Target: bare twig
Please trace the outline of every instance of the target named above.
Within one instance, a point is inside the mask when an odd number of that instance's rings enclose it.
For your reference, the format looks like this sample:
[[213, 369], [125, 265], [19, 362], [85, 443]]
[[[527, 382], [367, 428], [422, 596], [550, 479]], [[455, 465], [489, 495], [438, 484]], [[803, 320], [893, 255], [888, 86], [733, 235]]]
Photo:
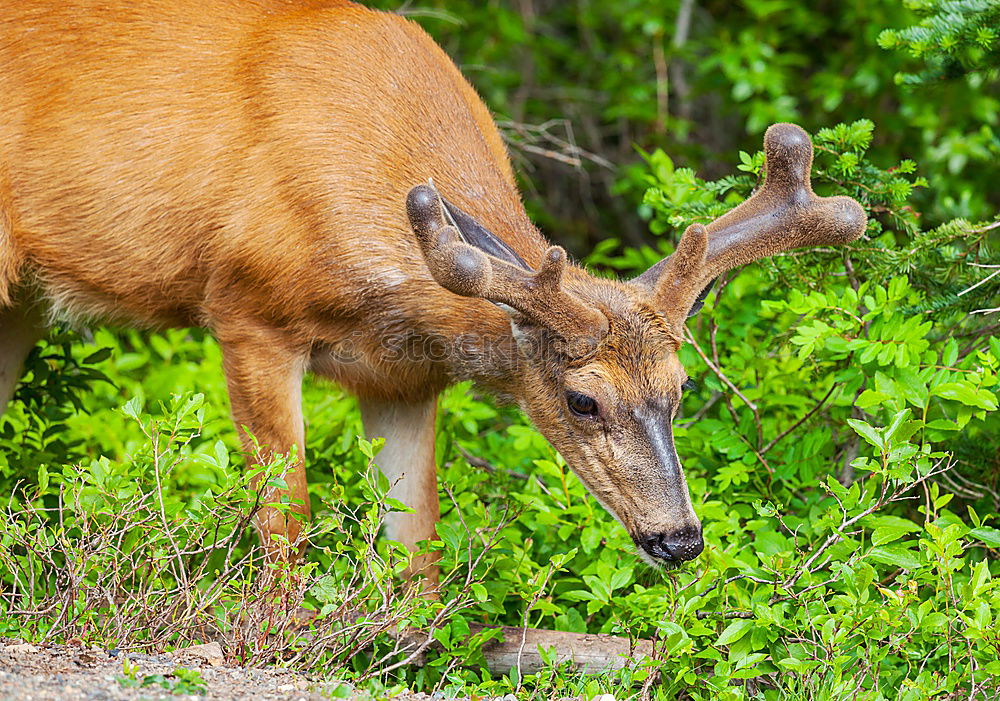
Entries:
[[760, 450], [761, 455], [764, 455], [780, 441], [812, 417], [825, 403], [839, 385], [834, 383], [824, 396], [810, 411], [784, 431], [783, 431]]
[[557, 567], [550, 561], [545, 575], [537, 590], [533, 595], [531, 601], [525, 607], [522, 623], [521, 640], [518, 650], [516, 661], [516, 667], [518, 674], [518, 679], [517, 690], [519, 690], [523, 684], [522, 661], [523, 654], [527, 639], [528, 625], [528, 618], [531, 610], [543, 595], [548, 584]]
[[988, 268], [994, 269], [992, 273], [991, 273], [974, 284], [966, 288], [956, 295], [960, 297], [986, 283], [998, 275], [1000, 275], [1000, 265], [970, 264], [975, 267]]
[[754, 614], [750, 611], [696, 611], [696, 617], [699, 621], [708, 618], [735, 619], [754, 619]]
[[703, 404], [695, 414], [688, 419], [686, 418], [678, 422], [678, 425], [687, 426], [694, 424], [704, 417], [718, 401], [724, 397], [723, 393], [715, 391], [714, 390], [708, 401]]
[[991, 230], [995, 229], [1000, 228], [1000, 219], [985, 226], [970, 230], [969, 234], [970, 233], [977, 234], [985, 233]]
[[456, 442], [455, 445], [459, 452], [469, 465], [482, 469], [491, 474], [501, 472], [519, 480], [526, 480], [530, 479], [530, 475], [524, 473], [511, 470], [502, 470], [497, 468], [488, 461], [472, 454], [460, 444]]
[[[884, 483], [880, 496], [873, 505], [856, 515], [850, 518], [845, 517], [834, 533], [829, 536], [819, 548], [814, 551], [804, 564], [781, 588], [790, 589], [802, 575], [808, 572], [822, 554], [845, 537], [844, 532], [847, 528], [880, 509], [890, 502], [897, 501], [905, 494], [918, 485], [925, 483], [928, 479], [949, 469], [951, 465], [947, 465], [943, 470], [933, 469], [926, 474], [917, 478], [914, 482], [900, 486], [889, 495], [888, 490], [888, 482]], [[936, 463], [935, 468], [944, 464], [943, 460]]]
[[747, 398], [741, 391], [709, 357], [705, 353], [692, 334], [689, 330], [685, 329], [685, 337], [688, 342], [692, 344], [698, 354], [714, 374], [728, 387], [756, 414], [758, 410], [756, 404]]
[[[567, 164], [580, 169], [584, 162], [588, 161], [608, 170], [615, 170], [615, 165], [601, 156], [579, 147], [575, 142], [570, 121], [563, 119], [553, 119], [540, 124], [530, 124], [514, 121], [497, 121], [506, 142], [515, 148]], [[552, 131], [559, 127], [564, 131], [564, 136], [558, 136]]]

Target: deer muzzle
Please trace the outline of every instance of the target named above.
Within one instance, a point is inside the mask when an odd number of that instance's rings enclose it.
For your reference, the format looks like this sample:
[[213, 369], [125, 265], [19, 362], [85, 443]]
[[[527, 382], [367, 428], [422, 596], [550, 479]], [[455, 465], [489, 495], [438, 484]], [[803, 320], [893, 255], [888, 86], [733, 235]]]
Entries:
[[637, 410], [633, 414], [648, 445], [650, 458], [647, 478], [642, 480], [649, 511], [637, 525], [632, 537], [637, 545], [652, 558], [666, 562], [680, 562], [695, 559], [704, 549], [701, 525], [691, 503], [689, 492], [674, 444], [671, 425], [662, 412]]
[[705, 547], [700, 526], [687, 526], [670, 533], [660, 533], [643, 537], [638, 544], [651, 557], [669, 562], [678, 562], [691, 560], [699, 556]]

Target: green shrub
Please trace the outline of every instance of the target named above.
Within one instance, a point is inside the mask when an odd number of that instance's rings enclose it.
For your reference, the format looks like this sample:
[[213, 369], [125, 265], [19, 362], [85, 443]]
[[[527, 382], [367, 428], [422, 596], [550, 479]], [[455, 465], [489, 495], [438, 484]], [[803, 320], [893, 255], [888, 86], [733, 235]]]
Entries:
[[[321, 506], [306, 532], [313, 548], [309, 563], [280, 565], [267, 562], [250, 526], [266, 492], [250, 486], [257, 478], [265, 488], [283, 488], [289, 456], [279, 456], [271, 464], [240, 470], [222, 441], [203, 442], [206, 408], [202, 394], [176, 396], [159, 411], [144, 414], [140, 400], [132, 399], [118, 412], [128, 419], [127, 430], [137, 438], [123, 459], [98, 458], [61, 467], [36, 484], [13, 484], [0, 518], [0, 635], [37, 640], [77, 640], [107, 648], [162, 650], [209, 638], [220, 639], [232, 663], [259, 664], [283, 660], [298, 666], [348, 670], [361, 680], [378, 673], [399, 656], [413, 655], [415, 644], [398, 635], [406, 626], [439, 628], [457, 612], [469, 607], [482, 584], [471, 575], [450, 588], [451, 597], [441, 603], [423, 600], [417, 587], [398, 587], [397, 578], [410, 559], [400, 545], [377, 540], [385, 513], [406, 507], [386, 496], [390, 485], [371, 460], [381, 446], [360, 439], [355, 449], [361, 469], [351, 478], [360, 495], [349, 504], [340, 499], [320, 498]], [[496, 545], [495, 540], [484, 545], [478, 541], [455, 543], [472, 558]], [[192, 470], [202, 473], [199, 489], [182, 488]], [[303, 636], [302, 612], [312, 609], [307, 635]], [[481, 535], [504, 525], [480, 523]], [[267, 504], [289, 513], [287, 500]]]

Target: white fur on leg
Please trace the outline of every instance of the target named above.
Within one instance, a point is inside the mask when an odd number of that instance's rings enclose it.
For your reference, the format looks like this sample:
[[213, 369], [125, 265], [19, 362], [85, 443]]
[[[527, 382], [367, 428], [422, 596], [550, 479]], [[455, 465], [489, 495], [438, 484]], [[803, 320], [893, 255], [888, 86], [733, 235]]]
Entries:
[[[386, 444], [375, 459], [392, 486], [388, 495], [414, 509], [414, 514], [395, 513], [387, 515], [384, 534], [414, 550], [418, 541], [436, 538], [435, 526], [440, 517], [434, 456], [436, 397], [419, 403], [411, 404], [361, 399], [360, 404], [366, 434], [371, 438], [382, 436]], [[410, 568], [412, 574], [424, 574], [429, 580], [436, 581], [437, 572], [430, 558], [416, 558]]]

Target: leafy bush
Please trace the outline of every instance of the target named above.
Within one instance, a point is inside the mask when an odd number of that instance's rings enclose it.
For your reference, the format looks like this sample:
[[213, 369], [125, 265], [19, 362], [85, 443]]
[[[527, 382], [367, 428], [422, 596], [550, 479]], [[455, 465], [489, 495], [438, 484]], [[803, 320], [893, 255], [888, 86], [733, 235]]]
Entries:
[[[422, 609], [408, 598], [392, 619], [423, 628], [436, 621], [426, 665], [414, 672], [398, 666], [378, 679], [466, 693], [542, 692], [550, 687], [583, 694], [643, 687], [665, 698], [842, 697], [857, 689], [867, 697], [931, 698], [945, 689], [996, 691], [1000, 570], [988, 556], [1000, 547], [994, 475], [975, 462], [975, 446], [995, 446], [1000, 340], [981, 333], [965, 295], [929, 305], [939, 291], [982, 281], [981, 268], [957, 270], [973, 249], [981, 260], [994, 260], [982, 226], [955, 222], [925, 233], [905, 198], [917, 180], [908, 166], [889, 174], [864, 157], [872, 125], [863, 123], [818, 133], [817, 188], [859, 196], [873, 215], [868, 237], [837, 257], [822, 252], [792, 253], [724, 280], [695, 322], [682, 359], [702, 382], [675, 430], [708, 545], [696, 566], [664, 575], [638, 562], [626, 532], [589, 497], [558, 455], [516, 412], [496, 408], [461, 385], [442, 396], [439, 448], [445, 516], [439, 530], [446, 582], [443, 600], [460, 606]], [[144, 524], [142, 561], [166, 577], [156, 595], [175, 598], [184, 569], [201, 584], [188, 608], [222, 625], [252, 588], [252, 568], [209, 566], [220, 554], [174, 567], [173, 538], [184, 553], [199, 553], [226, 513], [217, 542], [250, 557], [239, 535], [246, 512], [235, 507], [253, 500], [212, 424], [225, 424], [223, 410], [198, 398], [174, 401], [159, 418], [142, 417], [134, 400], [117, 414], [118, 390], [104, 382], [80, 425], [112, 425], [129, 457], [117, 463], [99, 457], [37, 485], [34, 501], [61, 491], [79, 512], [62, 527], [79, 548], [110, 523]], [[335, 507], [317, 519], [311, 561], [296, 576], [298, 599], [328, 615], [350, 609], [384, 587], [403, 562], [393, 545], [373, 542], [386, 485], [365, 477], [375, 446], [356, 447], [357, 415], [340, 391], [314, 382], [307, 385], [307, 420], [328, 430], [310, 432], [306, 458], [314, 475], [313, 500]], [[489, 634], [471, 633], [476, 622], [652, 637], [664, 662], [587, 680], [557, 671], [485, 679], [473, 664]], [[657, 152], [649, 155], [652, 228], [665, 234], [734, 205], [759, 179], [762, 157], [744, 153], [742, 176], [704, 182]], [[118, 338], [102, 332], [100, 341], [116, 348], [99, 367], [116, 385], [137, 384], [130, 374], [162, 373], [221, 393], [218, 352], [204, 336], [172, 332], [169, 344], [130, 333]], [[73, 560], [88, 564], [68, 619], [41, 624], [58, 627], [73, 619], [73, 633], [143, 644], [137, 630], [166, 630], [141, 617], [129, 632], [107, 627], [107, 606], [96, 602], [122, 549], [97, 549]], [[408, 657], [386, 627], [373, 626], [341, 657], [341, 677], [355, 682]], [[16, 550], [25, 537], [54, 539], [27, 499], [8, 517], [4, 541], [13, 560], [44, 547]], [[660, 250], [597, 251], [592, 263], [633, 271], [670, 249], [670, 236], [662, 236]], [[32, 564], [32, 571], [56, 573], [72, 559], [55, 551], [49, 564]], [[278, 652], [260, 641], [240, 647], [242, 660]], [[378, 563], [373, 547], [395, 566], [357, 568], [355, 562]], [[185, 356], [205, 352], [207, 368], [188, 367]], [[182, 631], [168, 629], [156, 644], [181, 642]], [[331, 656], [315, 653], [305, 658], [330, 670]], [[352, 527], [341, 511], [363, 503]], [[63, 590], [50, 578], [39, 599]], [[158, 511], [178, 520], [158, 531]], [[487, 548], [482, 557], [469, 557], [469, 542]], [[159, 444], [171, 457], [167, 463], [150, 447]], [[289, 601], [274, 611], [287, 622]], [[374, 652], [358, 657], [360, 640]], [[776, 284], [790, 291], [772, 299]]]
[[923, 17], [918, 25], [898, 30], [887, 29], [879, 34], [878, 43], [882, 48], [905, 50], [928, 65], [918, 74], [900, 73], [895, 76], [898, 83], [913, 85], [924, 85], [943, 79], [951, 79], [968, 74], [996, 68], [1000, 62], [1000, 3], [995, 0], [962, 0], [958, 2], [937, 0], [912, 0], [908, 4]]
[[[952, 221], [925, 232], [907, 197], [920, 181], [911, 162], [883, 171], [865, 157], [873, 124], [861, 121], [817, 133], [816, 187], [824, 194], [847, 194], [860, 199], [871, 215], [867, 238], [838, 254], [794, 251], [725, 281], [692, 329], [686, 365], [708, 367], [697, 417], [676, 433], [688, 470], [706, 478], [691, 488], [721, 494], [700, 504], [710, 545], [706, 571], [678, 578], [668, 617], [676, 624], [675, 654], [687, 647], [686, 665], [673, 660], [674, 688], [696, 698], [788, 695], [792, 697], [928, 698], [958, 689], [969, 695], [996, 693], [1000, 669], [995, 663], [998, 566], [987, 557], [1000, 546], [997, 524], [997, 376], [1000, 343], [977, 312], [997, 298], [1000, 289], [988, 273], [998, 257], [989, 236], [998, 224]], [[692, 221], [706, 221], [740, 202], [761, 176], [762, 154], [741, 154], [743, 175], [705, 182], [656, 151], [652, 153], [646, 198], [654, 231], [678, 231]], [[594, 260], [621, 269], [639, 269], [670, 250], [669, 238], [657, 250], [633, 251], [616, 257], [600, 250]], [[733, 679], [754, 679], [741, 692], [728, 687]], [[705, 693], [691, 688], [711, 671]], [[704, 622], [718, 617], [731, 622], [723, 629]], [[773, 289], [789, 290], [773, 301]]]
[[[376, 542], [382, 519], [391, 508], [406, 508], [386, 496], [390, 485], [371, 460], [379, 446], [360, 440], [363, 470], [354, 477], [362, 497], [349, 505], [339, 500], [319, 512], [306, 532], [314, 548], [312, 562], [296, 565], [268, 563], [249, 528], [254, 513], [265, 504], [251, 485], [258, 477], [263, 486], [283, 488], [288, 456], [244, 471], [232, 467], [229, 451], [221, 441], [201, 442], [206, 410], [201, 394], [174, 397], [160, 415], [142, 414], [140, 401], [130, 400], [120, 412], [131, 421], [132, 432], [142, 436], [125, 460], [115, 462], [103, 456], [79, 465], [68, 465], [35, 485], [13, 487], [0, 524], [0, 634], [31, 639], [82, 640], [109, 648], [156, 650], [202, 640], [206, 636], [221, 640], [233, 661], [245, 663], [282, 659], [301, 666], [347, 666], [362, 678], [378, 673], [399, 654], [413, 655], [430, 645], [398, 635], [405, 624], [438, 627], [471, 603], [478, 581], [469, 576], [453, 588], [447, 602], [422, 600], [417, 587], [399, 588], [393, 583], [410, 558], [398, 544]], [[213, 480], [188, 496], [178, 486], [184, 472], [195, 467], [208, 471]], [[496, 544], [487, 538], [487, 544], [464, 542], [454, 544], [472, 557]], [[289, 503], [266, 503], [288, 513]], [[501, 525], [481, 524], [484, 533]], [[315, 614], [302, 619], [309, 607]], [[357, 660], [360, 650], [370, 654]]]

